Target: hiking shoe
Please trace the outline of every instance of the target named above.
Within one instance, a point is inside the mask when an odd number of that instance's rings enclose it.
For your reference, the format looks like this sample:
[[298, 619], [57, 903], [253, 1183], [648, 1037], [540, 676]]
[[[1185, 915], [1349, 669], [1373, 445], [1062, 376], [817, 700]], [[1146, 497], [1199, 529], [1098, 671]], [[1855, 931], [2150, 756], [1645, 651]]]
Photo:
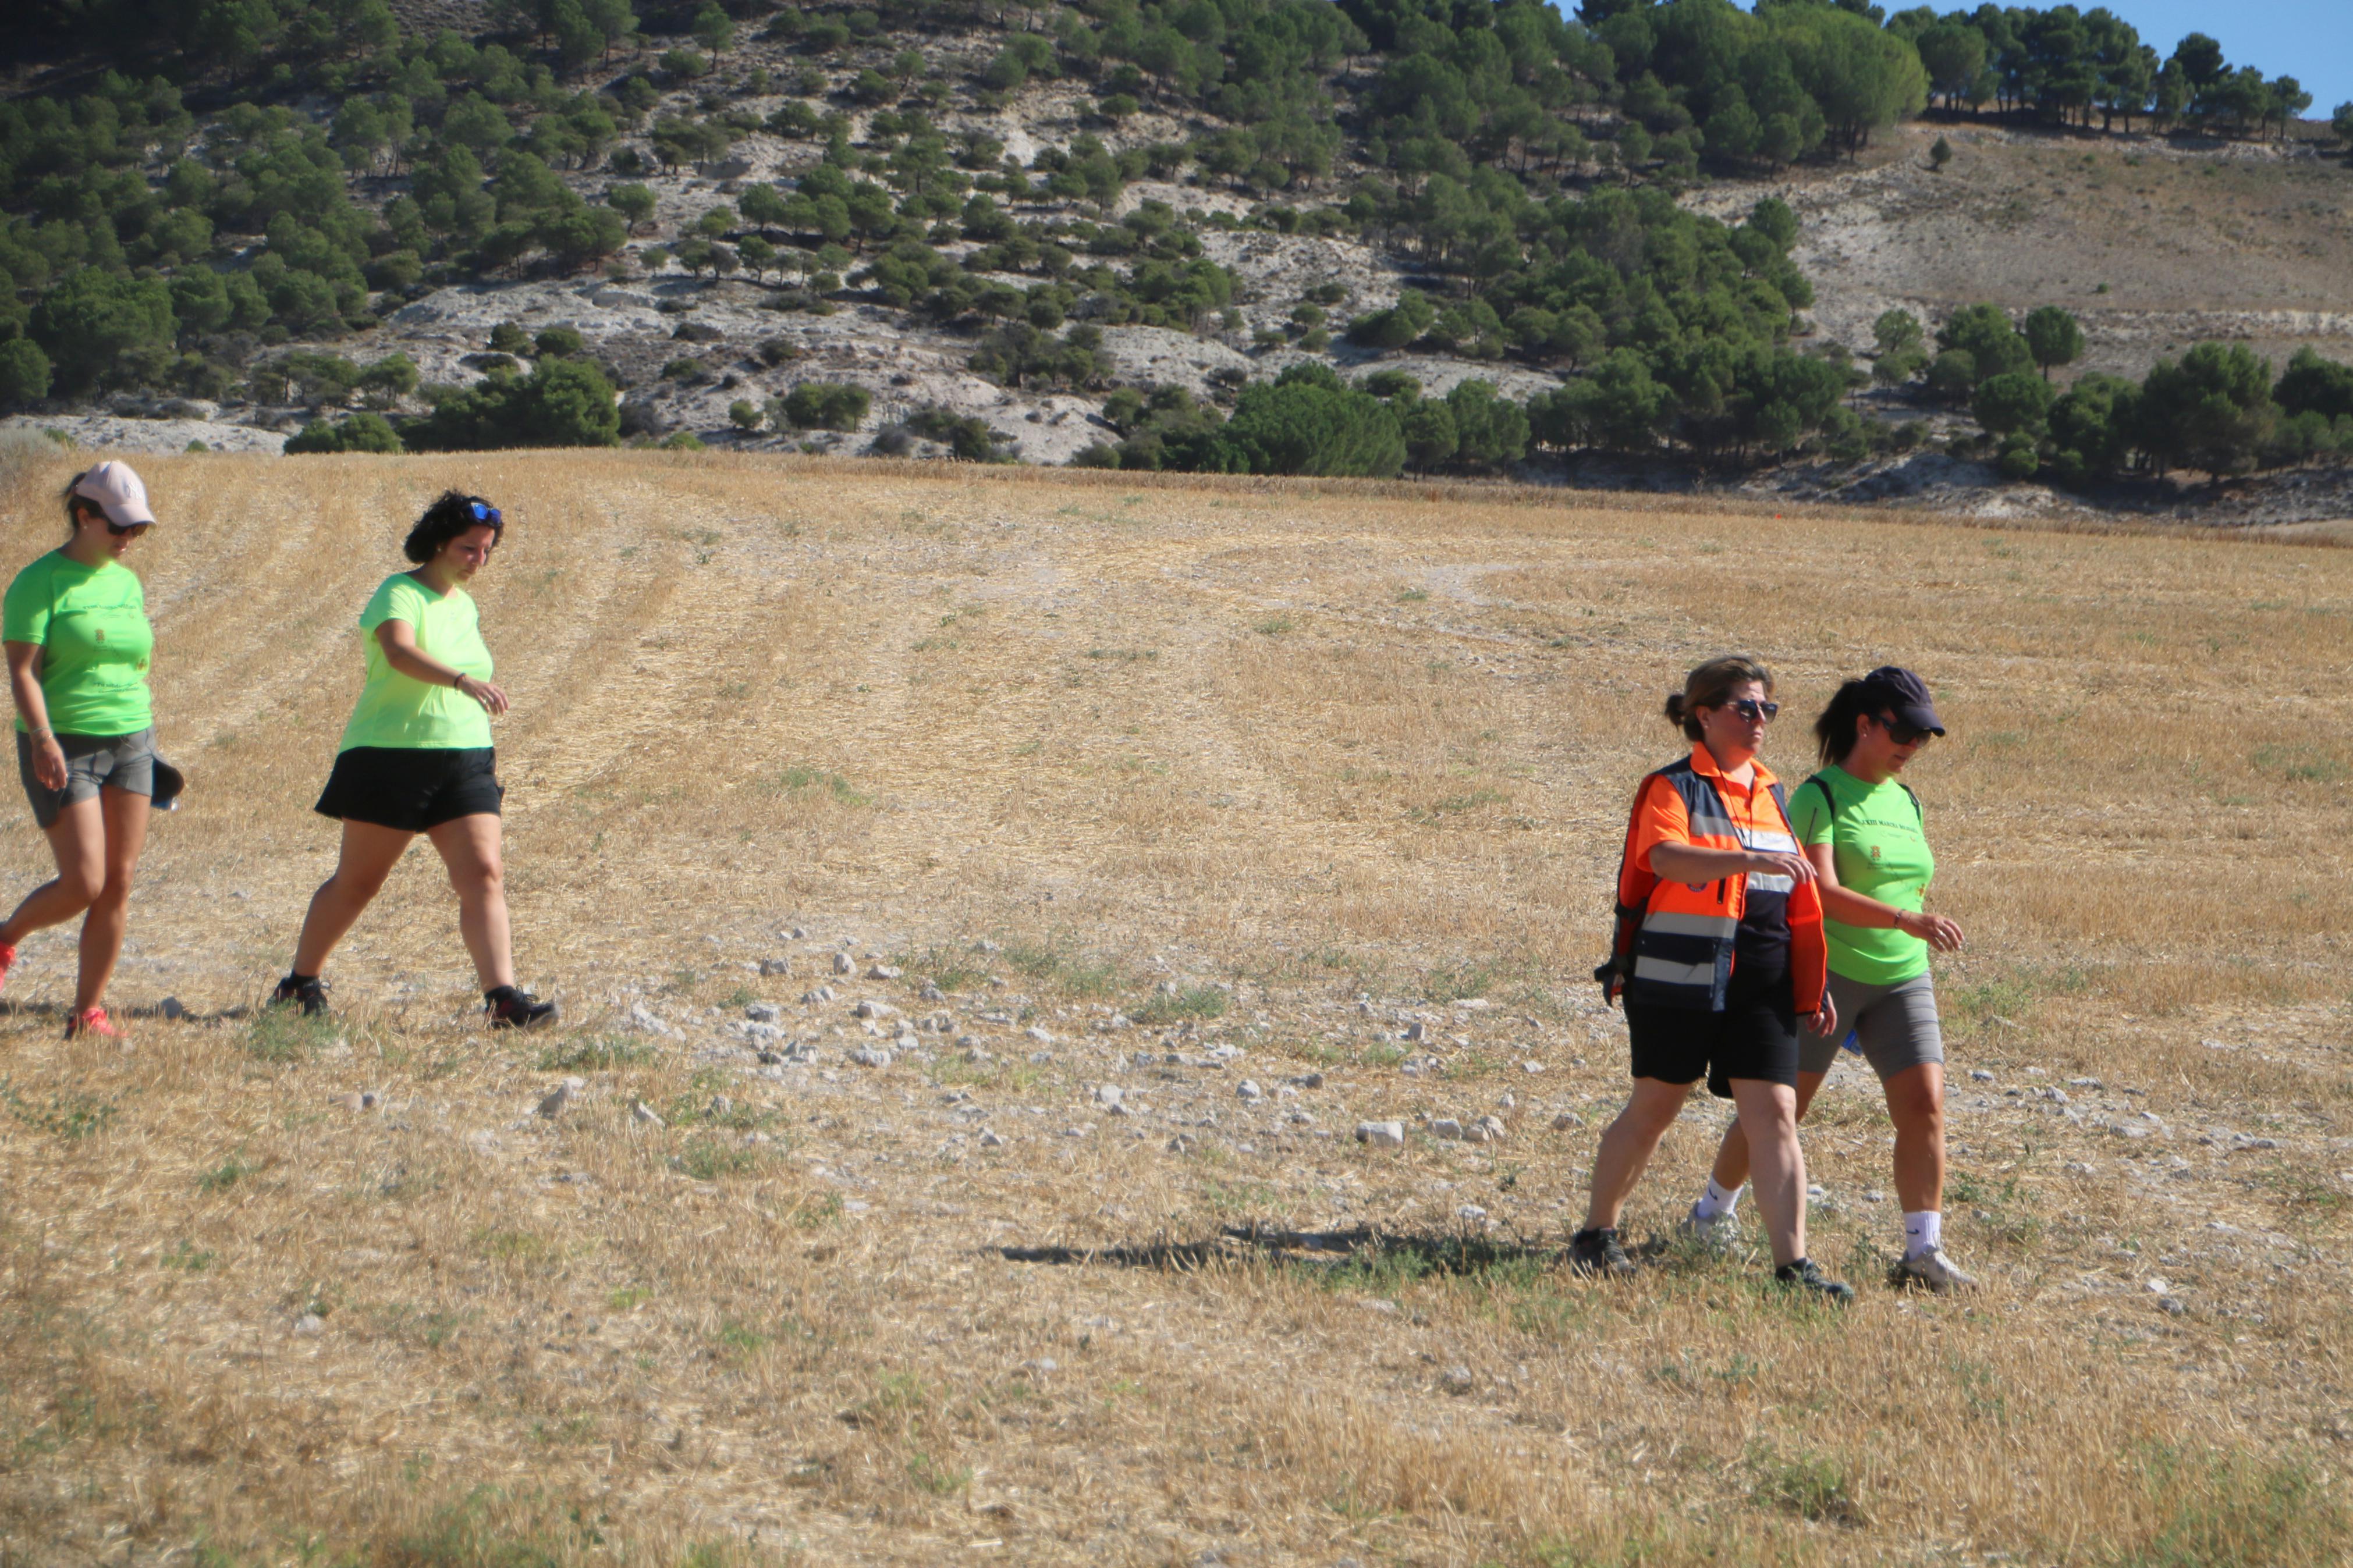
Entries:
[[1941, 1247], [1932, 1247], [1906, 1257], [1890, 1269], [1890, 1284], [1900, 1287], [1923, 1288], [1939, 1295], [1973, 1291], [1980, 1288], [1978, 1280], [1952, 1262]]
[[124, 1033], [113, 1025], [103, 1006], [91, 1006], [72, 1016], [67, 1024], [66, 1037], [69, 1039], [87, 1035], [107, 1039], [121, 1039]]
[[1826, 1277], [1810, 1258], [1801, 1258], [1776, 1268], [1774, 1277], [1777, 1283], [1812, 1293], [1836, 1305], [1843, 1306], [1852, 1302], [1855, 1293], [1851, 1286]]
[[16, 950], [13, 945], [0, 944], [0, 987], [5, 987], [5, 978], [16, 957]]
[[329, 1012], [328, 985], [320, 976], [301, 977], [290, 973], [279, 983], [269, 1003], [271, 1006], [295, 1005], [304, 1017], [318, 1016]]
[[556, 1003], [537, 1001], [528, 993], [511, 987], [504, 987], [486, 999], [485, 1010], [491, 1028], [529, 1028], [556, 1022], [559, 1016], [559, 1008]]
[[1630, 1276], [1637, 1272], [1637, 1266], [1625, 1252], [1618, 1229], [1612, 1227], [1581, 1230], [1573, 1235], [1568, 1252], [1568, 1263], [1574, 1272], [1590, 1277], [1614, 1278]]
[[1674, 1232], [1676, 1238], [1713, 1254], [1727, 1253], [1736, 1247], [1740, 1237], [1740, 1226], [1736, 1214], [1728, 1212], [1708, 1218], [1701, 1218], [1694, 1205], [1693, 1210], [1675, 1224]]

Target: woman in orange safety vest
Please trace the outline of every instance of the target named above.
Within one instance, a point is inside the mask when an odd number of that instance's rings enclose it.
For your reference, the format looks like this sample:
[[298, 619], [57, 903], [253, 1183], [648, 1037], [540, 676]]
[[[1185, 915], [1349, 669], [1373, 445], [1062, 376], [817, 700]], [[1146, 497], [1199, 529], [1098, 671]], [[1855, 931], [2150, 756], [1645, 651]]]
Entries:
[[1625, 1200], [1696, 1082], [1704, 1076], [1714, 1095], [1735, 1100], [1750, 1151], [1753, 1180], [1774, 1253], [1777, 1281], [1842, 1304], [1853, 1298], [1851, 1287], [1825, 1277], [1805, 1253], [1805, 1169], [1795, 1127], [1799, 1017], [1825, 1035], [1837, 1022], [1826, 988], [1825, 942], [1814, 866], [1798, 848], [1780, 784], [1757, 759], [1778, 707], [1771, 671], [1758, 660], [1735, 655], [1699, 666], [1664, 709], [1694, 743], [1689, 756], [1645, 776], [1635, 800], [1619, 876], [1619, 942], [1600, 973], [1612, 997], [1624, 996], [1631, 1046], [1632, 1095], [1600, 1140], [1587, 1222], [1571, 1241], [1570, 1264], [1583, 1273], [1616, 1276], [1635, 1271], [1618, 1231]]

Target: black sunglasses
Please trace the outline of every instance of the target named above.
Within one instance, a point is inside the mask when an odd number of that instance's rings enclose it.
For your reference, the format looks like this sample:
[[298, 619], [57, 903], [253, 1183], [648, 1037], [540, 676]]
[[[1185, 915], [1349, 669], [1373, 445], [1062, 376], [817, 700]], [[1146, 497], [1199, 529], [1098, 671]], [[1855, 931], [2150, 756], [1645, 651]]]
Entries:
[[1919, 742], [1932, 736], [1936, 731], [1914, 726], [1886, 716], [1879, 716], [1876, 721], [1886, 732], [1892, 742], [1899, 745], [1907, 745]]
[[1753, 721], [1760, 720], [1769, 723], [1777, 718], [1781, 707], [1777, 701], [1741, 699], [1728, 701], [1724, 706], [1743, 719]]
[[137, 522], [130, 524], [117, 524], [110, 519], [105, 522], [109, 532], [115, 537], [134, 537], [142, 535], [153, 525], [147, 522]]

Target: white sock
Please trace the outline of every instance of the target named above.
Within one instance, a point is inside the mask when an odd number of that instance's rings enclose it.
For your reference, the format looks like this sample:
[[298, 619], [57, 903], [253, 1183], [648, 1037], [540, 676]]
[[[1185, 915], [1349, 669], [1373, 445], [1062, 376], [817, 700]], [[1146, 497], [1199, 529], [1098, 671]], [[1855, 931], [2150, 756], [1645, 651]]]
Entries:
[[1934, 1210], [1922, 1211], [1905, 1211], [1903, 1216], [1905, 1237], [1905, 1257], [1909, 1258], [1939, 1247], [1941, 1243], [1941, 1212]]
[[1704, 1195], [1694, 1205], [1693, 1217], [1704, 1222], [1733, 1215], [1742, 1194], [1746, 1189], [1746, 1184], [1727, 1191], [1712, 1178], [1707, 1182]]

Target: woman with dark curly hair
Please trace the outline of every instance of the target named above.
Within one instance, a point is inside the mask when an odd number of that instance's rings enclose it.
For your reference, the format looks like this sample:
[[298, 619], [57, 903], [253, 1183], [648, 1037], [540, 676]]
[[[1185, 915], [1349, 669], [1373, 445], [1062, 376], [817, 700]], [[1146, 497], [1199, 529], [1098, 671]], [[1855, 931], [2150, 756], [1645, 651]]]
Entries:
[[461, 934], [478, 972], [491, 1027], [527, 1027], [554, 1020], [557, 1008], [516, 988], [501, 862], [501, 785], [497, 779], [490, 719], [509, 710], [507, 695], [491, 680], [493, 661], [480, 635], [476, 605], [462, 586], [488, 563], [502, 533], [501, 512], [480, 498], [450, 490], [427, 508], [404, 543], [414, 568], [387, 577], [371, 597], [358, 622], [366, 638], [366, 679], [316, 811], [344, 824], [339, 864], [311, 902], [290, 971], [271, 999], [315, 1015], [327, 1009], [323, 964], [381, 888], [415, 836], [425, 834], [443, 858], [459, 901]]

